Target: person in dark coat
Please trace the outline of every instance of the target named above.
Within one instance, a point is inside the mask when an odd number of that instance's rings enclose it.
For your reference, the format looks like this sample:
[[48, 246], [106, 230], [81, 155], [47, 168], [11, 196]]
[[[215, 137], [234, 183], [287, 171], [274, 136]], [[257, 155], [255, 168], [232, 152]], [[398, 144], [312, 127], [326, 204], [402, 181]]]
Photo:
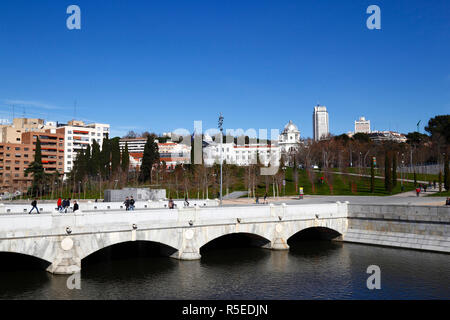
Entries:
[[74, 201], [74, 203], [73, 212], [77, 212], [75, 211], [79, 210], [79, 206], [77, 202], [78, 201]]
[[129, 210], [130, 202], [129, 198], [127, 196], [123, 204], [125, 205], [126, 211], [127, 211]]
[[30, 215], [31, 213], [34, 209], [36, 209], [38, 215], [39, 213], [40, 215], [37, 205], [37, 199], [34, 199], [31, 204], [32, 208], [29, 213]]
[[134, 210], [135, 206], [135, 199], [134, 201], [133, 196], [131, 196], [129, 202], [129, 210]]

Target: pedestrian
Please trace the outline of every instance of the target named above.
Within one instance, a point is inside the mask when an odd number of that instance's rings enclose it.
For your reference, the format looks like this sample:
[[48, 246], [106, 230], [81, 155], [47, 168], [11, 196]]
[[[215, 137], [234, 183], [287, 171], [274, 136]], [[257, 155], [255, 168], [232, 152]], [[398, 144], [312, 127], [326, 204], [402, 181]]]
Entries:
[[427, 185], [425, 183], [423, 187], [424, 187], [424, 192], [428, 191], [427, 190]]
[[60, 196], [57, 201], [57, 209], [60, 213], [62, 209], [62, 200]]
[[37, 199], [34, 199], [31, 204], [32, 208], [29, 213], [30, 215], [34, 208], [35, 210], [36, 208], [37, 214], [40, 214], [37, 206], [37, 205]]
[[257, 205], [258, 203], [259, 205], [259, 196], [256, 196], [256, 201], [255, 199]]
[[446, 205], [450, 206], [450, 198], [449, 196], [446, 200]]
[[189, 204], [187, 196], [185, 196], [184, 203], [185, 206], [189, 207]]
[[129, 210], [130, 202], [129, 198], [127, 196], [123, 204], [125, 205], [126, 211], [127, 211]]
[[135, 206], [134, 207], [135, 203], [135, 199], [134, 201], [133, 196], [131, 196], [129, 203], [130, 205], [129, 210], [134, 210]]
[[420, 187], [417, 187], [416, 190], [416, 194], [418, 198], [421, 190]]
[[73, 212], [77, 212], [75, 211], [79, 210], [79, 206], [77, 202], [78, 201], [74, 201], [74, 203]]
[[433, 183], [433, 188], [436, 189], [436, 180], [434, 180]]
[[98, 199], [95, 199], [95, 203], [99, 202], [98, 201]]
[[168, 204], [169, 209], [174, 209], [174, 202], [172, 198], [170, 198]]
[[68, 198], [66, 203], [67, 207], [66, 205], [66, 211], [65, 211], [67, 214], [67, 210], [70, 209], [70, 204], [71, 198]]
[[267, 195], [268, 197], [267, 193], [267, 191], [264, 196], [264, 204], [268, 203], [267, 202]]
[[64, 212], [66, 205], [66, 201], [67, 201], [65, 197], [62, 201], [61, 206], [61, 211], [59, 212]]

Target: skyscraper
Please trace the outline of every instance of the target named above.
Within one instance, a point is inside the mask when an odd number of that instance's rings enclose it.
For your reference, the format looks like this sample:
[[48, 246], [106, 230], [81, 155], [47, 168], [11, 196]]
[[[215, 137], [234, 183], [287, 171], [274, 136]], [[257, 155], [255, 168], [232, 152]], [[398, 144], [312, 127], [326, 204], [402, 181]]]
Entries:
[[313, 120], [313, 137], [315, 141], [317, 141], [325, 138], [328, 137], [329, 133], [329, 119], [327, 110], [325, 106], [320, 106], [318, 103], [318, 105], [314, 107]]
[[355, 134], [358, 133], [365, 133], [367, 134], [371, 132], [370, 127], [370, 120], [366, 120], [365, 117], [360, 117], [358, 121], [357, 119], [355, 122]]

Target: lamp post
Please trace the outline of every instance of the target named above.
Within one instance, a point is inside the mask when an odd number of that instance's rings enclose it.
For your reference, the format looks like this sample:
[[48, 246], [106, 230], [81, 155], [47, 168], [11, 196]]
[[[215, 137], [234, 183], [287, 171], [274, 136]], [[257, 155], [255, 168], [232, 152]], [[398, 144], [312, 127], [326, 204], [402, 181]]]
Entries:
[[220, 204], [222, 207], [222, 162], [223, 164], [222, 159], [223, 139], [223, 122], [224, 118], [222, 115], [222, 113], [220, 113], [218, 124], [218, 127], [221, 133], [220, 136]]

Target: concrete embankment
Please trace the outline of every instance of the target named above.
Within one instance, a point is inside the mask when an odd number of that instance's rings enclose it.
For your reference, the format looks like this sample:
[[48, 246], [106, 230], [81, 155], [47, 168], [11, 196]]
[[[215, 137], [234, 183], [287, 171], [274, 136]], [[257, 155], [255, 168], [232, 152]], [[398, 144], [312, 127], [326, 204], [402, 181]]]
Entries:
[[368, 244], [426, 250], [441, 252], [450, 253], [450, 207], [438, 206], [426, 206], [392, 205], [356, 205], [348, 204], [348, 227], [347, 232], [342, 236], [342, 241]]

